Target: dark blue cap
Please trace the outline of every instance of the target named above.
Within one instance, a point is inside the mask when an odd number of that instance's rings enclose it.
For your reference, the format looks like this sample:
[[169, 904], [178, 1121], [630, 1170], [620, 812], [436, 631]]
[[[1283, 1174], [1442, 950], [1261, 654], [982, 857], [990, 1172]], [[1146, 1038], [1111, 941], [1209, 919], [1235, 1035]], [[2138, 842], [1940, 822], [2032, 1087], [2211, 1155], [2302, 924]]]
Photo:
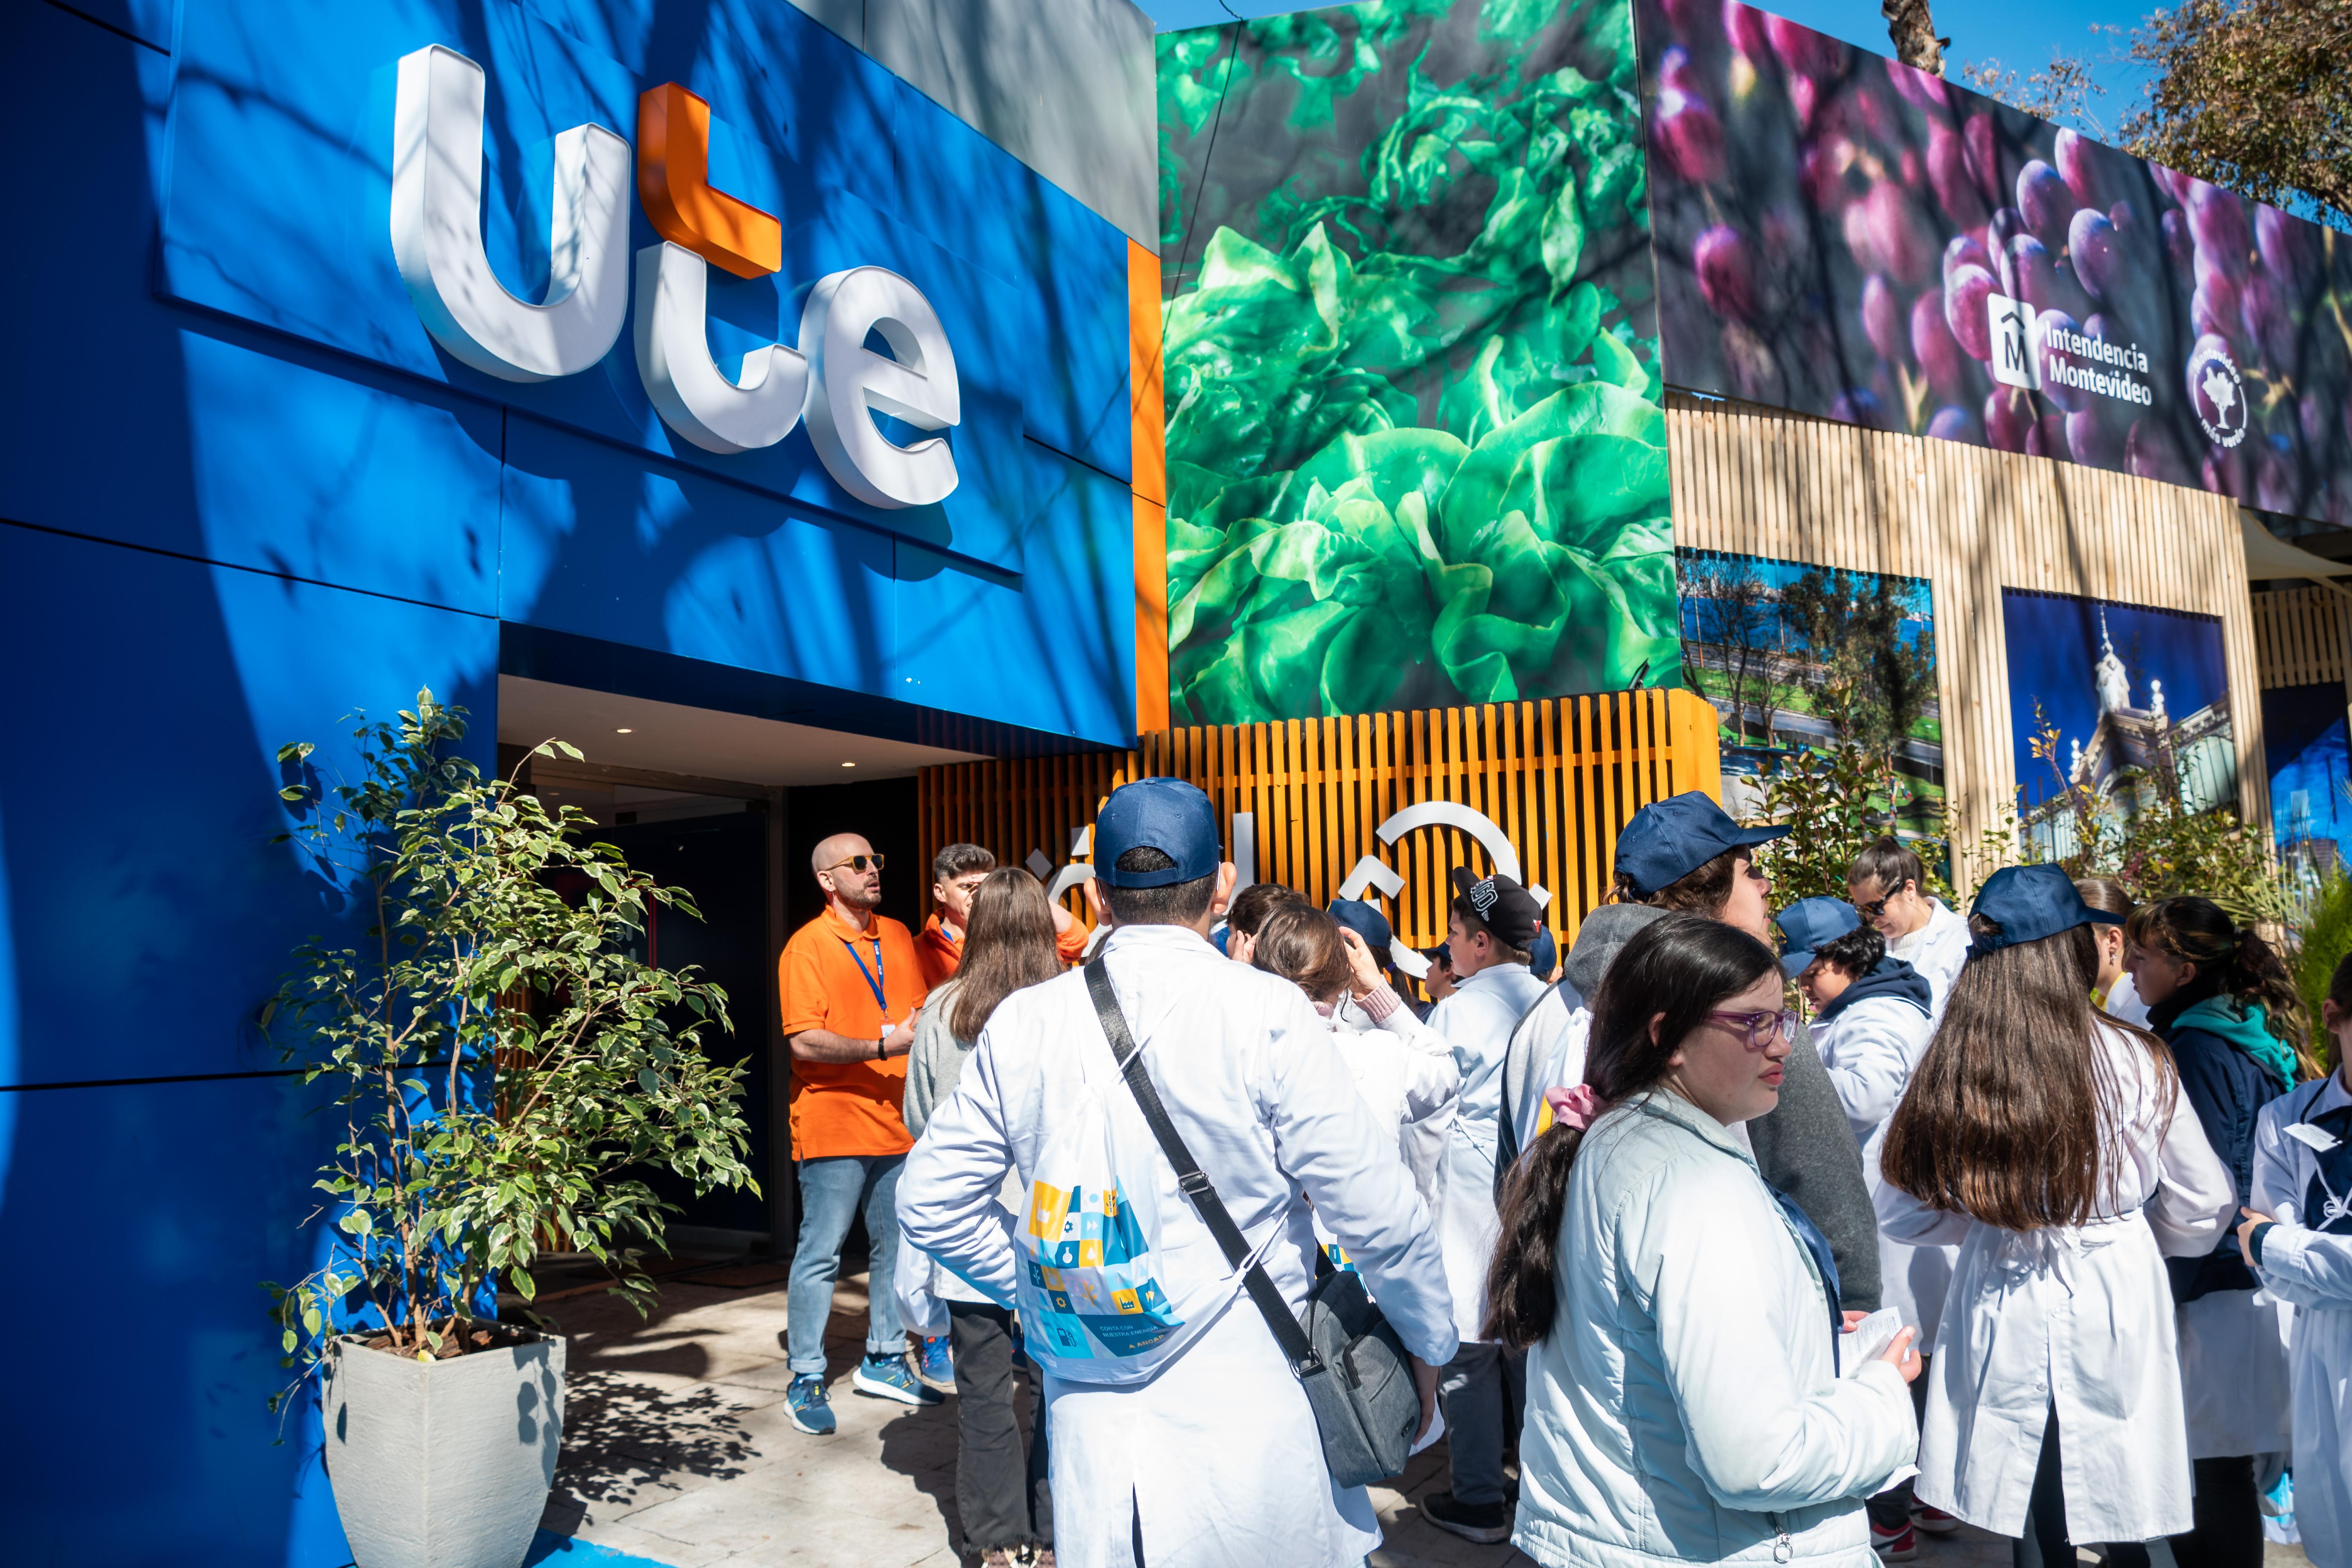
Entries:
[[[1188, 882], [1215, 874], [1222, 861], [1222, 843], [1213, 805], [1205, 793], [1184, 780], [1151, 776], [1114, 790], [1097, 816], [1094, 832], [1095, 875], [1107, 884], [1118, 888], [1145, 889]], [[1142, 872], [1121, 872], [1116, 863], [1127, 851], [1140, 847], [1157, 848], [1175, 862], [1171, 868]]]
[[1547, 926], [1538, 931], [1530, 951], [1531, 957], [1529, 968], [1532, 974], [1540, 979], [1549, 978], [1558, 964], [1558, 951], [1556, 940]]
[[1385, 968], [1394, 968], [1391, 949], [1393, 931], [1390, 921], [1372, 903], [1360, 900], [1335, 899], [1328, 907], [1328, 911], [1342, 926], [1354, 931], [1364, 942], [1375, 959]]
[[1714, 800], [1700, 791], [1689, 791], [1645, 805], [1636, 812], [1616, 841], [1614, 870], [1630, 878], [1642, 893], [1652, 894], [1688, 875], [1726, 851], [1781, 838], [1790, 831], [1790, 826], [1741, 827]]
[[1968, 952], [1972, 959], [2009, 946], [2053, 936], [2086, 923], [2124, 924], [2122, 917], [2093, 908], [2084, 901], [2071, 877], [2058, 865], [2007, 867], [1989, 876], [1975, 897], [1970, 912], [1999, 924], [1998, 934], [1975, 937]]
[[1777, 920], [1789, 946], [1781, 960], [1783, 973], [1791, 977], [1801, 974], [1811, 963], [1820, 945], [1859, 928], [1862, 921], [1857, 910], [1847, 901], [1831, 897], [1811, 897], [1791, 904], [1782, 910]]

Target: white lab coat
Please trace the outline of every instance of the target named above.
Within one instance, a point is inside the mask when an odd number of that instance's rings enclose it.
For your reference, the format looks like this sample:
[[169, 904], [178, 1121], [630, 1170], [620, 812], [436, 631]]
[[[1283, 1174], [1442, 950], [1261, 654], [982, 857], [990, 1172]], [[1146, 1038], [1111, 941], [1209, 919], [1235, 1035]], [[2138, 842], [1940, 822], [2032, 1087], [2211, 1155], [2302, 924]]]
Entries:
[[1522, 1016], [1539, 999], [1547, 985], [1522, 964], [1503, 964], [1470, 974], [1433, 1011], [1429, 1025], [1450, 1043], [1461, 1072], [1462, 1087], [1442, 1162], [1442, 1196], [1436, 1225], [1452, 1297], [1454, 1330], [1464, 1342], [1476, 1341], [1483, 1316], [1486, 1277], [1500, 1228], [1494, 1191], [1501, 1097], [1500, 1077], [1510, 1038]]
[[[1874, 994], [1811, 1023], [1813, 1041], [1863, 1149], [1864, 1177], [1874, 1202], [1883, 1183], [1880, 1163], [1885, 1126], [1930, 1038], [1932, 1028], [1927, 1015], [1907, 999]], [[1913, 1247], [1890, 1237], [1882, 1227], [1878, 1235], [1882, 1307], [1895, 1307], [1916, 1333], [1921, 1355], [1933, 1355], [1944, 1300], [1958, 1251], [1958, 1246]]]
[[1812, 1040], [1859, 1144], [1865, 1143], [1892, 1113], [1931, 1034], [1927, 1015], [1906, 997], [1881, 994], [1863, 997], [1810, 1024]]
[[1513, 1043], [1528, 1064], [1524, 1084], [1515, 1090], [1511, 1109], [1517, 1147], [1523, 1152], [1531, 1147], [1539, 1134], [1545, 1092], [1553, 1088], [1575, 1086], [1583, 1083], [1591, 1016], [1591, 1008], [1573, 984], [1563, 982], [1551, 986], [1524, 1016]]
[[[1109, 978], [1171, 1119], [1293, 1310], [1302, 1308], [1314, 1274], [1309, 1204], [1347, 1248], [1409, 1351], [1437, 1365], [1456, 1351], [1443, 1270], [1428, 1214], [1396, 1152], [1396, 1136], [1367, 1110], [1323, 1020], [1292, 984], [1223, 957], [1184, 927], [1116, 928], [1101, 949]], [[1214, 1240], [1160, 1163], [1159, 1263], [1171, 1280], [1210, 1270], [1233, 1282], [1223, 1308], [1173, 1361], [1148, 1381], [1080, 1384], [1045, 1376], [1057, 1558], [1073, 1568], [1128, 1565], [1137, 1521], [1151, 1568], [1218, 1568], [1246, 1562], [1351, 1568], [1381, 1540], [1366, 1491], [1331, 1483], [1310, 1407]], [[1078, 1116], [1100, 1087], [1121, 1138], [1150, 1145], [1149, 1127], [1122, 1087], [1080, 972], [1073, 972], [1011, 995], [992, 1016], [950, 1101], [936, 1110], [899, 1178], [899, 1221], [915, 1244], [1003, 1303], [1013, 1301], [1018, 1257], [995, 1196], [1008, 1168], [1025, 1183], [1057, 1128]]]
[[1965, 919], [1937, 900], [1931, 898], [1930, 920], [1917, 931], [1887, 942], [1888, 954], [1909, 963], [1929, 984], [1931, 995], [1929, 1012], [1931, 1024], [1939, 1023], [1952, 984], [1963, 966], [1971, 940]]
[[2352, 1219], [2305, 1212], [2318, 1155], [2284, 1133], [2286, 1128], [2352, 1104], [2339, 1072], [2298, 1087], [2262, 1108], [2257, 1125], [2251, 1206], [2281, 1221], [2265, 1235], [2260, 1274], [2267, 1293], [2292, 1304], [2294, 1313], [2289, 1352], [2295, 1521], [2311, 1561], [2326, 1568], [2352, 1562]]
[[1435, 1213], [1441, 1190], [1439, 1170], [1445, 1137], [1461, 1088], [1461, 1072], [1449, 1042], [1401, 1003], [1384, 1021], [1375, 1022], [1360, 1005], [1345, 997], [1330, 1018], [1334, 1041], [1361, 1096], [1380, 1123], [1396, 1127], [1400, 1152], [1425, 1204]]
[[1882, 1227], [1895, 1239], [1916, 1245], [1960, 1244], [1932, 1368], [1916, 1491], [1922, 1500], [1996, 1533], [2021, 1537], [2042, 1435], [2053, 1403], [2062, 1434], [2063, 1487], [2070, 1537], [2079, 1542], [2138, 1542], [2191, 1528], [2191, 1484], [2171, 1298], [2162, 1258], [2210, 1252], [2234, 1205], [2233, 1183], [2190, 1110], [2142, 1044], [2102, 1022], [2097, 1041], [2117, 1088], [2121, 1140], [2111, 1167], [2116, 1189], [2092, 1224], [2021, 1233], [2001, 1230], [1962, 1214], [1932, 1209], [1888, 1184], [1875, 1196]]

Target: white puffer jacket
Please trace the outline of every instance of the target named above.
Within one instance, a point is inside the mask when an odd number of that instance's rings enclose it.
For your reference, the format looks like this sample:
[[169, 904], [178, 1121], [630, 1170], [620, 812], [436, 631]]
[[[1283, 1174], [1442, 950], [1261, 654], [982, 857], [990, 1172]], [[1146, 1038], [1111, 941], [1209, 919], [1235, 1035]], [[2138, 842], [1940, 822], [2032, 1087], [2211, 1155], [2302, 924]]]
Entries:
[[1720, 1123], [1662, 1089], [1609, 1111], [1590, 1129], [1573, 1166], [1558, 1258], [1559, 1302], [1552, 1331], [1529, 1354], [1516, 1545], [1543, 1564], [1646, 1568], [1671, 1562], [1838, 1564], [1872, 1568], [1864, 1498], [1885, 1489], [1916, 1456], [1917, 1432], [1907, 1390], [1892, 1366], [1877, 1363], [1842, 1381], [1833, 1367], [1832, 1304], [1816, 1267], [1748, 1155]]

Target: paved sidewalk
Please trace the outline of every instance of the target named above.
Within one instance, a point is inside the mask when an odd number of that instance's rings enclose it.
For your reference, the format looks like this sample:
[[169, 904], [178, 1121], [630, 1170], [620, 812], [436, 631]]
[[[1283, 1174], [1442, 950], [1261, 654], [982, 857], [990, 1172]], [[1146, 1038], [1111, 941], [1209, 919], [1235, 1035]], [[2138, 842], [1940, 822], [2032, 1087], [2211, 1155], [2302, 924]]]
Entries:
[[[782, 1266], [756, 1264], [695, 1270], [662, 1283], [660, 1302], [647, 1322], [606, 1296], [578, 1297], [550, 1308], [571, 1341], [562, 1461], [542, 1523], [546, 1530], [666, 1567], [961, 1568], [954, 1494], [956, 1423], [954, 1399], [928, 1411], [853, 1394], [848, 1381], [862, 1351], [866, 1300], [862, 1274], [841, 1283], [828, 1332], [838, 1432], [822, 1439], [793, 1431], [782, 1402], [790, 1378], [779, 1336], [785, 1321]], [[1507, 1546], [1478, 1547], [1440, 1531], [1423, 1521], [1413, 1500], [1444, 1481], [1444, 1444], [1415, 1459], [1400, 1489], [1374, 1489], [1386, 1543], [1370, 1558], [1375, 1568], [1504, 1568], [1530, 1561]], [[2007, 1541], [1968, 1529], [1954, 1536], [1920, 1538], [1919, 1568], [2005, 1568], [2011, 1559]], [[2269, 1564], [2305, 1563], [2299, 1549], [2271, 1547]]]

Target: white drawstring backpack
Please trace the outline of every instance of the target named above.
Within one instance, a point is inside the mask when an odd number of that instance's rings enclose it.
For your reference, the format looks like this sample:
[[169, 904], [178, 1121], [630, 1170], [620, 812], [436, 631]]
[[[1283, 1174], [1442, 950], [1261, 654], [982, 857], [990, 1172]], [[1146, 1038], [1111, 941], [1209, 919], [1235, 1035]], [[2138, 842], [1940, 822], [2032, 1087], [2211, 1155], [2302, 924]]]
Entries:
[[1238, 1271], [1197, 1269], [1197, 1278], [1171, 1278], [1160, 1248], [1161, 1185], [1166, 1166], [1107, 1053], [1087, 1058], [1083, 1110], [1057, 1131], [1033, 1168], [1024, 1213], [1013, 1226], [1021, 1265], [1016, 1297], [1027, 1352], [1054, 1376], [1073, 1383], [1116, 1384], [1144, 1381], [1174, 1358], [1238, 1288]]

